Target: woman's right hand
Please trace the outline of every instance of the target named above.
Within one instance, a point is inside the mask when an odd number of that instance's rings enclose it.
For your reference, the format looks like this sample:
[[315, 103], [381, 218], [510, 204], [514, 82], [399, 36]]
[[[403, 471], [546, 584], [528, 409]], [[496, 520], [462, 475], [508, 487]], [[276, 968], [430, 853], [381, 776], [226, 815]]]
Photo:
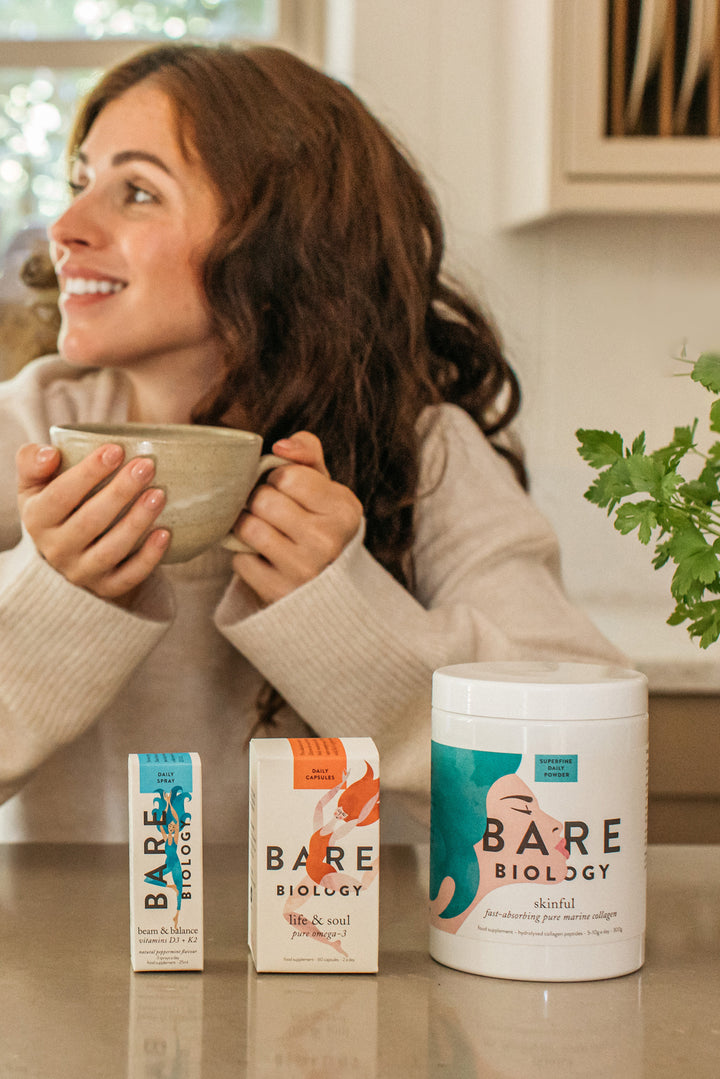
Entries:
[[[163, 492], [148, 486], [154, 475], [153, 462], [146, 458], [135, 458], [121, 467], [124, 451], [118, 446], [110, 444], [100, 447], [75, 466], [59, 474], [60, 452], [53, 447], [28, 444], [19, 449], [16, 459], [18, 478], [18, 503], [22, 522], [43, 558], [70, 582], [102, 598], [122, 603], [150, 574], [160, 561], [169, 543], [169, 533], [163, 529], [152, 530], [139, 549], [133, 553], [134, 547], [155, 521], [164, 503]], [[113, 474], [117, 472], [104, 486], [89, 497], [91, 491]]]

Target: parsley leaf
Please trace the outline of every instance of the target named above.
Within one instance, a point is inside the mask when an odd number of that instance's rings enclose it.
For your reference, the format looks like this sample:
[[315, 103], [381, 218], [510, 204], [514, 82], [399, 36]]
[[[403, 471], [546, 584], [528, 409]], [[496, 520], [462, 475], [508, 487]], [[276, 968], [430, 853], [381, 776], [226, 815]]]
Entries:
[[700, 383], [714, 394], [720, 394], [720, 354], [714, 353], [704, 353], [695, 361], [691, 375], [692, 379]]
[[581, 444], [578, 452], [593, 468], [601, 468], [607, 465], [611, 465], [623, 457], [623, 439], [616, 431], [611, 433], [599, 430], [578, 430], [576, 435]]
[[653, 530], [659, 525], [655, 509], [655, 503], [651, 500], [647, 500], [636, 503], [629, 503], [620, 506], [616, 513], [615, 528], [623, 534], [627, 534], [638, 528], [638, 537], [643, 544], [647, 545], [651, 539]]

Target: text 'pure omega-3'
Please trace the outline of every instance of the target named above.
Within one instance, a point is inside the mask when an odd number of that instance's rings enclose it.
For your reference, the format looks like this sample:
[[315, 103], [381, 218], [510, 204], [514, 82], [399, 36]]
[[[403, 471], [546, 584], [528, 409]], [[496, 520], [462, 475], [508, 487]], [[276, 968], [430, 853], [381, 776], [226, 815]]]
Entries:
[[433, 680], [431, 854], [430, 883], [430, 953], [439, 962], [470, 972], [503, 978], [568, 981], [615, 977], [640, 968], [644, 958], [646, 871], [648, 727], [646, 678], [638, 672], [600, 665], [543, 662], [457, 665], [436, 671]]

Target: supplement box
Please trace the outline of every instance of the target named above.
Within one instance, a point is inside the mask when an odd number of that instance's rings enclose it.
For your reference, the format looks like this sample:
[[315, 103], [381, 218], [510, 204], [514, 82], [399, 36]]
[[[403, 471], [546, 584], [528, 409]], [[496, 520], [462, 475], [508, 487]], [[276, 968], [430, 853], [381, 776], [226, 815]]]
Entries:
[[249, 944], [257, 972], [373, 973], [378, 970], [379, 766], [377, 750], [371, 738], [295, 738], [289, 739], [252, 739], [250, 746], [249, 898]]
[[186, 971], [203, 969], [203, 890], [201, 761], [197, 753], [131, 754], [128, 761], [129, 795], [130, 928], [132, 966], [135, 971]]

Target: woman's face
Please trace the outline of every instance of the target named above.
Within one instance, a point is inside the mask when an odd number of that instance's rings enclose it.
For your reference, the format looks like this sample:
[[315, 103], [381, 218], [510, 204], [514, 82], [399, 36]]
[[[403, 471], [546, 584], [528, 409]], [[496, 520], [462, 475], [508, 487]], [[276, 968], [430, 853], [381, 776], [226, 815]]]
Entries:
[[523, 872], [526, 867], [536, 866], [541, 868], [540, 881], [547, 883], [546, 867], [555, 881], [563, 881], [565, 874], [568, 854], [565, 844], [564, 829], [562, 823], [541, 810], [537, 800], [528, 786], [514, 773], [499, 778], [487, 793], [487, 816], [500, 822], [502, 829], [503, 850], [494, 856], [495, 861], [505, 863], [506, 869], [505, 883], [513, 883], [513, 865], [517, 866], [517, 880], [523, 881], [527, 879]]
[[80, 150], [71, 176], [74, 198], [69, 208], [50, 229], [54, 260], [60, 281], [62, 324], [59, 347], [66, 360], [79, 365], [161, 369], [181, 378], [184, 370], [215, 369], [218, 353], [201, 284], [201, 265], [219, 223], [218, 200], [200, 160], [189, 147], [187, 159], [177, 139], [175, 117], [169, 98], [147, 80], [133, 87], [105, 107], [94, 122]]

